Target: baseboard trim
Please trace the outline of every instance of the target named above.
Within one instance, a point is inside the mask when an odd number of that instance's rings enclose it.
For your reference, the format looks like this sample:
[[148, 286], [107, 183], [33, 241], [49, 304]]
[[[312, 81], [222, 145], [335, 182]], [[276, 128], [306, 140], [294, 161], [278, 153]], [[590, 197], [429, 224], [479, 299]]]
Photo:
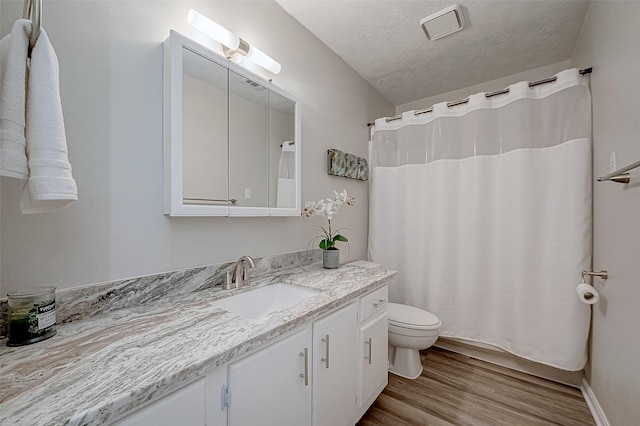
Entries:
[[589, 384], [584, 377], [581, 384], [580, 389], [597, 426], [610, 426], [610, 424], [592, 389]]

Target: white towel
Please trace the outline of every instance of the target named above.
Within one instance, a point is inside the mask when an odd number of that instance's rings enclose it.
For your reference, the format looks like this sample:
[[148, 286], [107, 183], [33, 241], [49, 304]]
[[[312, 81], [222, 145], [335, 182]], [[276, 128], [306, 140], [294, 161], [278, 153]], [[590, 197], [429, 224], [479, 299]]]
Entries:
[[283, 151], [295, 152], [295, 145], [294, 141], [284, 141], [281, 146]]
[[277, 193], [276, 208], [295, 208], [296, 204], [296, 180], [287, 178], [278, 178], [277, 185]]
[[31, 29], [31, 21], [20, 19], [15, 22], [11, 33], [0, 41], [0, 170], [0, 175], [27, 180], [29, 174], [25, 146], [25, 102], [26, 72], [28, 48], [28, 40]]
[[42, 28], [32, 52], [27, 88], [26, 115], [26, 148], [29, 170], [29, 178], [23, 192], [20, 204], [23, 213], [37, 213], [63, 208], [78, 199], [76, 183], [71, 174], [71, 166], [69, 162], [59, 88], [59, 71], [57, 57], [45, 31]]
[[295, 144], [291, 141], [286, 141], [282, 144], [282, 148], [279, 165], [279, 171], [277, 185], [277, 191], [276, 208], [294, 208], [296, 205], [296, 191], [295, 168]]

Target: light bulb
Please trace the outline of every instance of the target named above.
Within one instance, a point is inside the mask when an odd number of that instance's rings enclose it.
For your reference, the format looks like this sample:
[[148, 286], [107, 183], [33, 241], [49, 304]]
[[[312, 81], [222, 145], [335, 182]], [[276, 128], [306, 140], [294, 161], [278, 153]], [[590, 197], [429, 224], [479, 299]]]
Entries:
[[246, 57], [258, 65], [266, 69], [274, 74], [278, 74], [281, 70], [281, 64], [276, 61], [266, 54], [257, 48], [251, 45]]
[[187, 22], [193, 27], [207, 36], [231, 50], [236, 50], [240, 44], [240, 38], [235, 35], [219, 24], [215, 22], [193, 9], [190, 9], [187, 15]]
[[259, 49], [252, 46], [225, 28], [193, 9], [190, 9], [187, 15], [187, 22], [197, 31], [227, 48], [231, 57], [235, 53], [242, 55], [253, 63], [277, 75], [281, 70], [281, 65]]

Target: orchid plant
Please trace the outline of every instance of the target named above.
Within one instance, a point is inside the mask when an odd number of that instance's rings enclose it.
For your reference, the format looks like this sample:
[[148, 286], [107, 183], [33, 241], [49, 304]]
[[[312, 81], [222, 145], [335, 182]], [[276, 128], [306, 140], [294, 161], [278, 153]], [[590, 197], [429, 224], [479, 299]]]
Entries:
[[328, 198], [317, 201], [310, 201], [306, 202], [302, 214], [305, 219], [312, 216], [324, 216], [328, 222], [328, 226], [319, 228], [323, 235], [316, 236], [310, 243], [311, 244], [319, 238], [321, 238], [319, 245], [320, 249], [325, 250], [336, 250], [335, 244], [338, 242], [348, 242], [348, 239], [339, 232], [345, 228], [332, 229], [332, 225], [331, 221], [343, 205], [352, 206], [355, 204], [355, 197], [348, 195], [346, 189], [339, 193], [334, 191], [335, 199]]

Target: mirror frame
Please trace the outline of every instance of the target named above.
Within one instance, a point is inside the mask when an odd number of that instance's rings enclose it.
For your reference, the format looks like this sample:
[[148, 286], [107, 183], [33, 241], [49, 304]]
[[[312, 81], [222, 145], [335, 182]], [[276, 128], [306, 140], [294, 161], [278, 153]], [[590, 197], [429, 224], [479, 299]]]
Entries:
[[[193, 40], [172, 30], [164, 43], [163, 74], [163, 170], [164, 192], [164, 213], [171, 216], [229, 216], [234, 217], [277, 216], [301, 216], [301, 130], [300, 103], [297, 99], [258, 75], [253, 73]], [[183, 198], [183, 128], [182, 124], [183, 102], [183, 69], [182, 52], [185, 48], [227, 69], [259, 83], [268, 90], [295, 102], [294, 139], [296, 145], [295, 158], [296, 190], [296, 206], [291, 208], [261, 207], [239, 207], [227, 205], [211, 205], [185, 204]], [[229, 135], [227, 135], [227, 144], [230, 144]]]

